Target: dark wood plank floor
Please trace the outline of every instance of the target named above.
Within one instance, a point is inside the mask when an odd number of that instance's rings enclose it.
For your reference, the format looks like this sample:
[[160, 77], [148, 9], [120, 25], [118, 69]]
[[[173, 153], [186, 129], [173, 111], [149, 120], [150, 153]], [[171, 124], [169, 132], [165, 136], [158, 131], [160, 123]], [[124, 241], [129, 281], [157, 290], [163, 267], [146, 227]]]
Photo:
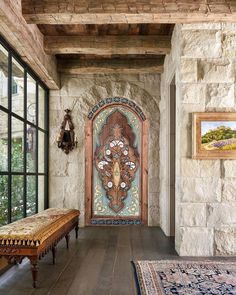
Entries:
[[145, 259], [176, 258], [177, 254], [174, 250], [174, 244], [172, 239], [165, 237], [161, 230], [155, 226], [151, 228], [139, 226], [126, 226], [122, 227], [89, 227], [79, 230], [79, 238], [76, 242], [73, 231], [71, 234], [70, 249], [71, 250], [67, 251], [64, 239], [58, 244], [56, 265], [52, 265], [52, 259], [50, 253], [39, 263], [39, 276], [37, 289], [32, 289], [31, 284], [30, 263], [26, 260], [20, 265], [16, 265], [11, 268], [0, 277], [0, 294], [3, 295], [105, 295], [132, 295], [136, 294], [136, 289], [132, 264], [131, 260]]

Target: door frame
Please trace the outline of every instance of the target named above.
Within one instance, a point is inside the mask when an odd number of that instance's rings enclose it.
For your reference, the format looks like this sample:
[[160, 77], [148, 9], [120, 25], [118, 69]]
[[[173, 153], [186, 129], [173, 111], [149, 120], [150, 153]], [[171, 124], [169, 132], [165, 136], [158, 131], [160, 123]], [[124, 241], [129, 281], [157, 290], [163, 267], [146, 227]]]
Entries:
[[[91, 226], [92, 212], [93, 183], [93, 122], [97, 115], [105, 109], [110, 107], [121, 106], [126, 108], [133, 112], [139, 119], [141, 123], [142, 128], [141, 133], [141, 145], [142, 149], [141, 154], [141, 195], [140, 201], [141, 213], [141, 224], [146, 225], [148, 224], [148, 147], [149, 127], [149, 123], [145, 116], [139, 107], [133, 102], [127, 99], [123, 99], [125, 103], [113, 101], [111, 103], [109, 98], [109, 102], [107, 105], [106, 103], [100, 107], [101, 102], [96, 105], [89, 114], [85, 126], [85, 226]], [[123, 217], [117, 217], [114, 219], [126, 219]], [[116, 100], [119, 98], [113, 98]]]

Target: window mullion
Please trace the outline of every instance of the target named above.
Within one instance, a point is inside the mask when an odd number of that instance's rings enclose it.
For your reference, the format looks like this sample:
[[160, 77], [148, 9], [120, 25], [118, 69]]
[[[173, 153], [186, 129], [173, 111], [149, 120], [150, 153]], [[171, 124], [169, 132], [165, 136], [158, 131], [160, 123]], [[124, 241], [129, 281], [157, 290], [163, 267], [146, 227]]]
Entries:
[[[11, 163], [11, 150], [12, 146], [11, 145], [12, 128], [11, 117], [9, 113], [8, 115], [8, 174], [9, 172], [8, 181], [8, 223], [12, 222], [11, 221], [11, 203], [12, 197], [11, 199], [12, 190], [11, 183], [12, 183], [11, 168], [12, 170]], [[10, 113], [12, 109], [12, 96], [11, 91], [12, 71], [12, 56], [11, 51], [9, 51], [8, 60], [8, 108]]]
[[45, 182], [44, 191], [44, 209], [47, 209], [49, 206], [49, 164], [49, 92], [47, 89], [45, 92], [45, 127], [47, 134], [46, 132], [45, 140], [44, 153], [44, 157], [45, 165], [44, 172], [46, 175], [46, 177], [44, 177], [44, 184]]
[[24, 168], [23, 166], [24, 174], [24, 179], [23, 198], [23, 212], [25, 218], [27, 215], [27, 175], [27, 135], [27, 95], [27, 72], [25, 68], [24, 70], [24, 150], [23, 148], [24, 154]]
[[36, 208], [35, 207], [37, 213], [38, 211], [38, 158], [39, 144], [38, 137], [39, 139], [38, 123], [39, 113], [38, 115], [39, 109], [39, 104], [38, 99], [39, 101], [39, 96], [38, 81], [36, 84], [36, 127], [37, 125], [36, 132], [36, 164], [35, 168], [36, 176]]

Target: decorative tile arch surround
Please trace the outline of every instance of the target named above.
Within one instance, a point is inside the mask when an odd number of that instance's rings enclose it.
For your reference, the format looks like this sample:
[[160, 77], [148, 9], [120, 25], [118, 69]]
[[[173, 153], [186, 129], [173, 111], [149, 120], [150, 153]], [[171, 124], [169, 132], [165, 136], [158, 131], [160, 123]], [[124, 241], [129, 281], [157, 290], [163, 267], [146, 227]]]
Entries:
[[143, 112], [139, 106], [132, 101], [126, 98], [122, 97], [116, 97], [112, 98], [107, 98], [98, 102], [91, 110], [88, 115], [88, 119], [90, 119], [91, 120], [98, 111], [102, 108], [109, 105], [116, 104], [120, 104], [128, 107], [137, 113], [137, 114], [144, 122], [146, 119], [146, 118]]

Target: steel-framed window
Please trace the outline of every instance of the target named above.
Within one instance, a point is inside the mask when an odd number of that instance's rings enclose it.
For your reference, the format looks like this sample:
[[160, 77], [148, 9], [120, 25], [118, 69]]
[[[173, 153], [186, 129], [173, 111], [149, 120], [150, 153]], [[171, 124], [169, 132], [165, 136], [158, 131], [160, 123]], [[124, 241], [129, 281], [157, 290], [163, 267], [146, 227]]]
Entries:
[[4, 39], [0, 37], [0, 142], [0, 226], [35, 213], [41, 210], [48, 208], [48, 149], [49, 133], [48, 129], [49, 121], [48, 98], [48, 89], [45, 85], [8, 44]]

